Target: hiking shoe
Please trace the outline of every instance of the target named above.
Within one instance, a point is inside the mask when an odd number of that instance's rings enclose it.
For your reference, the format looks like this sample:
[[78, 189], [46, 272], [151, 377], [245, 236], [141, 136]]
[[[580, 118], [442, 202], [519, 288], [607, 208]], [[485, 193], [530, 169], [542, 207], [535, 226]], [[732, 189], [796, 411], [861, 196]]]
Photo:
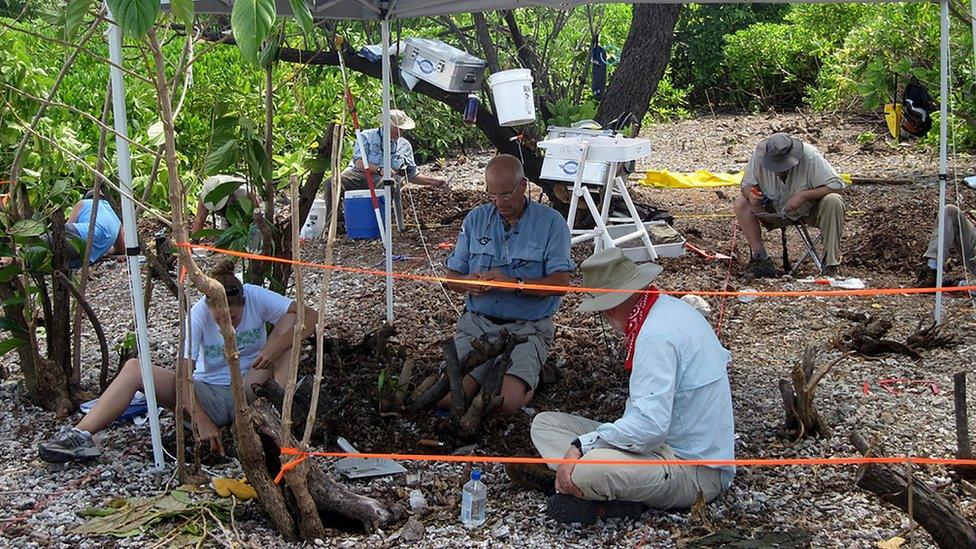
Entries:
[[100, 455], [100, 451], [94, 442], [91, 434], [71, 427], [63, 427], [54, 439], [43, 442], [38, 445], [38, 452], [41, 460], [51, 463], [65, 463], [73, 461], [88, 461], [96, 458]]
[[751, 259], [748, 268], [754, 278], [773, 278], [777, 277], [777, 271], [771, 259], [768, 256], [762, 259], [756, 258]]
[[840, 270], [839, 265], [833, 265], [829, 266], [825, 266], [823, 272], [823, 276], [834, 278], [840, 276]]
[[555, 494], [555, 484], [556, 472], [551, 469], [546, 465], [533, 463], [529, 464], [515, 463], [506, 463], [505, 470], [509, 478], [517, 485], [524, 488], [541, 492], [547, 496], [551, 496]]
[[647, 507], [643, 503], [614, 500], [606, 501], [596, 501], [580, 499], [566, 494], [556, 494], [549, 497], [547, 504], [547, 510], [550, 517], [558, 522], [568, 524], [576, 523], [585, 524], [591, 524], [599, 520], [604, 520], [616, 518], [626, 518], [639, 519]]
[[915, 286], [921, 288], [931, 288], [936, 286], [937, 271], [929, 267], [927, 263], [925, 263], [918, 268], [916, 277]]

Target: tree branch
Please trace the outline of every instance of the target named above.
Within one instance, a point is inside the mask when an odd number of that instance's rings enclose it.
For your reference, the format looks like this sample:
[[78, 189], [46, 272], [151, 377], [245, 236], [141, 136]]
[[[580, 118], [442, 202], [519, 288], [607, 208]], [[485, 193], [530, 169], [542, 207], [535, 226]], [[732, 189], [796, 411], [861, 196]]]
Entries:
[[92, 326], [99, 344], [102, 368], [107, 370], [109, 362], [109, 352], [107, 343], [102, 326], [97, 318], [96, 314], [84, 296], [83, 293], [76, 288], [62, 271], [54, 269], [54, 273], [69, 291], [75, 299], [79, 307], [85, 314]]

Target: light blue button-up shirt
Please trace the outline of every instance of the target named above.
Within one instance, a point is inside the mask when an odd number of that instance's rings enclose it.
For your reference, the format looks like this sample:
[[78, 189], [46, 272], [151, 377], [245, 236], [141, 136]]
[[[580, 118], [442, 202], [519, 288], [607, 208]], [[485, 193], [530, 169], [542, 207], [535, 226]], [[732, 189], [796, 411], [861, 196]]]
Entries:
[[[367, 164], [383, 167], [383, 140], [381, 127], [362, 131], [355, 144], [350, 167], [355, 167], [355, 161], [362, 158], [360, 143], [365, 145], [367, 157]], [[406, 167], [408, 179], [412, 179], [418, 173], [412, 146], [404, 137], [400, 136], [397, 140], [391, 140], [391, 169], [395, 172], [399, 171], [402, 167]]]
[[[670, 445], [678, 459], [693, 460], [699, 459], [734, 460], [734, 428], [731, 394], [726, 368], [731, 355], [719, 342], [707, 320], [688, 304], [666, 295], [660, 295], [647, 317], [637, 337], [633, 365], [629, 383], [629, 395], [623, 416], [616, 421], [600, 425], [595, 431], [578, 437], [584, 453], [596, 448], [613, 448], [640, 454], [650, 453], [664, 444]], [[723, 489], [728, 487], [735, 473], [734, 466], [720, 466]]]
[[[447, 268], [462, 274], [485, 272], [496, 268], [508, 276], [526, 280], [540, 278], [561, 272], [574, 272], [575, 265], [570, 256], [570, 235], [567, 223], [558, 212], [547, 206], [527, 200], [526, 210], [512, 227], [508, 227], [493, 204], [485, 204], [471, 210], [465, 219], [454, 250], [445, 263]], [[466, 306], [468, 310], [485, 315], [515, 320], [537, 320], [550, 316], [558, 310], [561, 300], [560, 296], [534, 296], [494, 289], [482, 296], [467, 296]]]

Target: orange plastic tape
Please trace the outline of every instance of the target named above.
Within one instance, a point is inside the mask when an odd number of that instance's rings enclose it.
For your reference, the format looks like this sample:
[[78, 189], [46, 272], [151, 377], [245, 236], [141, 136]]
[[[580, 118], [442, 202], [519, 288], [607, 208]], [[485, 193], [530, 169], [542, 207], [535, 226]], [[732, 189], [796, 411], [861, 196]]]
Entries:
[[[524, 284], [496, 281], [482, 281], [423, 275], [400, 272], [387, 272], [382, 270], [323, 264], [274, 257], [183, 242], [176, 245], [187, 248], [206, 250], [221, 254], [248, 259], [281, 263], [313, 268], [377, 276], [392, 276], [393, 278], [428, 282], [455, 283], [480, 286], [561, 292], [598, 293], [655, 293], [651, 290], [631, 290], [536, 284]], [[967, 291], [976, 291], [976, 285], [937, 288], [890, 288], [847, 290], [770, 291], [677, 290], [656, 290], [656, 292], [668, 295], [682, 295], [691, 293], [702, 296], [745, 296], [768, 297], [830, 297], [869, 296], [944, 293]]]
[[884, 457], [797, 458], [710, 460], [649, 460], [593, 459], [580, 460], [561, 458], [545, 458], [502, 456], [473, 456], [384, 453], [308, 452], [295, 448], [285, 447], [281, 449], [281, 455], [298, 456], [298, 458], [285, 465], [285, 469], [311, 456], [337, 458], [349, 457], [409, 461], [483, 463], [560, 464], [610, 465], [669, 466], [733, 466], [756, 467], [807, 466], [830, 466], [880, 464], [955, 465], [976, 466], [976, 459], [933, 458], [900, 456]]

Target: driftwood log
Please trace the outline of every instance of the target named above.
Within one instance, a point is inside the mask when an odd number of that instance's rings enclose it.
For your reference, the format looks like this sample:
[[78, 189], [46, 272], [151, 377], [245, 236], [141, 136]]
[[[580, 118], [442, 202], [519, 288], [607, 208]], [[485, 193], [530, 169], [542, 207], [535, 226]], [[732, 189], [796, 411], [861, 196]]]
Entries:
[[[409, 411], [414, 412], [430, 408], [448, 394], [451, 388], [449, 375], [433, 374], [426, 379], [414, 390], [408, 406]], [[465, 357], [457, 366], [462, 378], [480, 365], [495, 358], [505, 350], [505, 342], [500, 338], [493, 340], [484, 338], [471, 341], [474, 351]], [[442, 349], [446, 347], [446, 340], [441, 343]], [[453, 348], [453, 338], [450, 342]]]
[[[912, 478], [910, 474], [900, 467], [869, 464], [859, 470], [855, 482], [857, 486], [875, 494], [884, 501], [897, 507], [905, 512], [928, 532], [938, 547], [946, 549], [971, 548], [976, 547], [976, 530], [957, 508], [935, 489], [925, 482]], [[849, 438], [852, 445], [861, 453], [867, 457], [873, 454], [871, 446], [857, 433], [852, 433]]]
[[834, 342], [834, 347], [847, 351], [853, 351], [866, 356], [876, 356], [886, 353], [902, 354], [915, 359], [921, 359], [919, 351], [925, 349], [953, 347], [961, 340], [956, 336], [945, 333], [946, 326], [950, 325], [949, 319], [941, 324], [933, 323], [926, 325], [924, 320], [919, 322], [914, 333], [908, 336], [904, 343], [885, 338], [893, 325], [890, 320], [875, 317], [869, 314], [842, 310], [837, 312], [836, 316], [853, 321], [854, 325], [838, 335]]
[[[450, 393], [451, 398], [450, 433], [462, 440], [471, 440], [475, 437], [485, 418], [502, 405], [504, 399], [500, 394], [505, 373], [511, 365], [511, 354], [516, 347], [527, 339], [502, 330], [497, 337], [484, 337], [472, 341], [473, 352], [459, 359], [453, 338], [446, 338], [440, 343], [444, 356], [444, 370], [442, 374], [429, 376], [412, 393], [407, 408], [413, 412], [430, 408]], [[476, 394], [470, 400], [463, 390], [463, 378], [473, 370], [486, 363], [490, 364], [490, 368]], [[400, 383], [403, 384], [407, 381], [401, 374]]]
[[785, 432], [796, 441], [807, 436], [821, 436], [827, 439], [833, 434], [826, 421], [814, 406], [814, 399], [817, 386], [824, 376], [837, 364], [848, 355], [843, 355], [818, 369], [816, 367], [816, 360], [821, 350], [815, 346], [807, 346], [800, 363], [792, 368], [790, 380], [784, 379], [779, 380], [779, 388], [783, 402], [785, 417]]
[[892, 321], [881, 318], [876, 318], [871, 315], [863, 313], [852, 313], [845, 311], [839, 311], [836, 316], [854, 321], [854, 325], [849, 328], [838, 336], [834, 343], [837, 348], [846, 351], [852, 351], [867, 356], [876, 356], [886, 353], [902, 354], [918, 360], [921, 356], [913, 349], [907, 345], [890, 339], [885, 338], [892, 326]]

